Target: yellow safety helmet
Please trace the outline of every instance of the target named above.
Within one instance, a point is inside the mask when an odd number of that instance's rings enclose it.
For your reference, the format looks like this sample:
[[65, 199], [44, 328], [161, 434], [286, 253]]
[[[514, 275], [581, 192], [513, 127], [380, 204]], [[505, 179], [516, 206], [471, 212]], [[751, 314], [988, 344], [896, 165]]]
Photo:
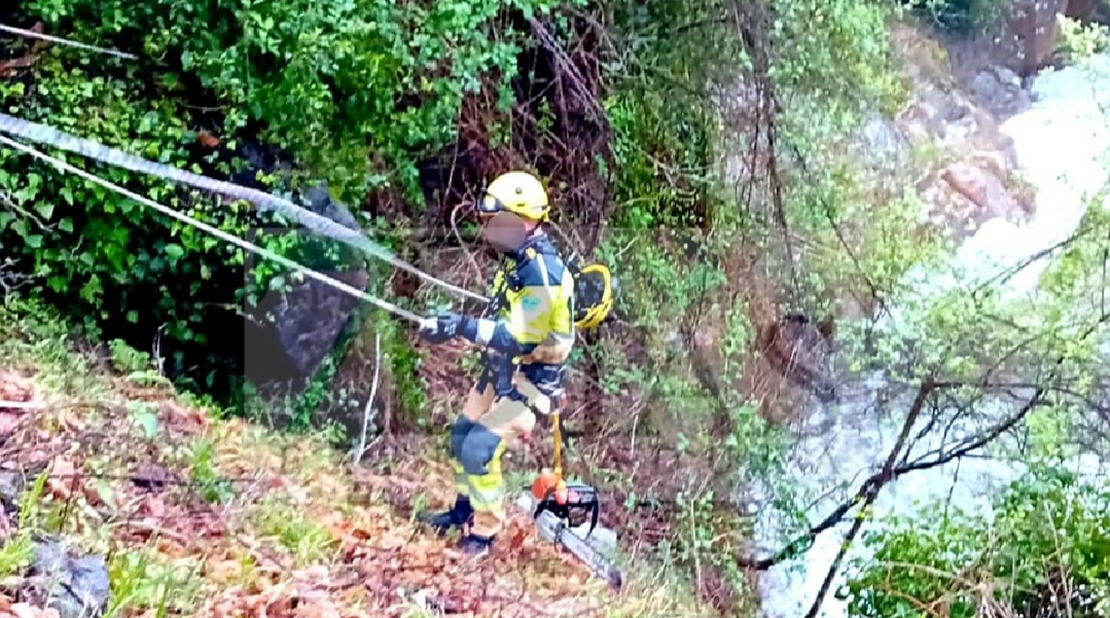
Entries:
[[547, 193], [539, 179], [531, 174], [521, 171], [511, 171], [497, 177], [487, 187], [483, 199], [478, 202], [478, 212], [483, 215], [491, 215], [505, 211], [533, 221], [546, 221], [549, 208]]

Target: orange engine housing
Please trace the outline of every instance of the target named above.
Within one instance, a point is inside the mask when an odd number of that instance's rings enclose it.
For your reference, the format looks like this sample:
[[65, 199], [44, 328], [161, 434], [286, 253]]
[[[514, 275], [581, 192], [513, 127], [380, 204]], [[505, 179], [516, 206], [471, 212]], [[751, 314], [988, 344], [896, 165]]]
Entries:
[[532, 492], [534, 497], [538, 500], [543, 500], [553, 493], [557, 504], [561, 505], [567, 503], [568, 493], [566, 483], [553, 472], [545, 470], [538, 475], [533, 483]]

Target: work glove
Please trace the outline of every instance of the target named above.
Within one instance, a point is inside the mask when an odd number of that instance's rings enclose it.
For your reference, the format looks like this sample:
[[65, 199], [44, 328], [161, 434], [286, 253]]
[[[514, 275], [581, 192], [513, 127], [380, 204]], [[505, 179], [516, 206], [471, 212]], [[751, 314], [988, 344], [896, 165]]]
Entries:
[[460, 329], [467, 318], [458, 314], [447, 312], [424, 320], [420, 325], [419, 334], [424, 340], [434, 344], [442, 344], [460, 335]]

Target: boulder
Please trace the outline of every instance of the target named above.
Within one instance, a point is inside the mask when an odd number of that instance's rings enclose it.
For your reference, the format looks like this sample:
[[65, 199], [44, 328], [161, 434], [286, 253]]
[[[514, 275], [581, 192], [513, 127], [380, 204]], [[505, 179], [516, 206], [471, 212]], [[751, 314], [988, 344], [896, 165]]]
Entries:
[[[961, 39], [942, 44], [920, 30], [905, 26], [895, 26], [894, 33], [906, 71], [912, 83], [911, 100], [892, 122], [894, 129], [910, 141], [917, 156], [910, 168], [918, 196], [923, 201], [930, 224], [943, 228], [958, 242], [965, 239], [987, 220], [998, 217], [1014, 221], [1032, 213], [1032, 197], [1015, 178], [1016, 162], [1012, 140], [1000, 130], [999, 117], [1022, 111], [1031, 101], [1016, 69], [990, 62], [991, 46], [981, 40]], [[1029, 9], [1046, 10], [1042, 2], [1030, 4]], [[1011, 7], [1015, 11], [1021, 8], [1022, 0]]]
[[98, 618], [104, 615], [110, 599], [109, 575], [106, 561], [100, 556], [76, 557], [70, 553], [65, 544], [60, 542], [42, 542], [36, 545], [30, 575], [27, 581], [31, 588], [27, 594], [34, 596], [47, 607], [56, 610], [61, 618]]
[[[268, 316], [272, 326], [255, 324], [248, 334], [244, 356], [247, 373], [254, 381], [262, 383], [307, 378], [315, 374], [324, 359], [332, 350], [352, 314], [361, 301], [347, 293], [314, 279], [304, 278], [284, 294], [270, 293], [263, 297], [256, 309], [258, 314]], [[309, 209], [350, 229], [359, 229], [356, 219], [345, 206], [332, 200], [324, 183], [303, 192]], [[361, 264], [352, 263], [321, 273], [361, 290], [369, 284], [369, 274], [359, 268]]]
[[1028, 91], [1023, 86], [1023, 79], [1006, 67], [994, 66], [985, 68], [977, 73], [971, 81], [969, 88], [976, 100], [997, 116], [1006, 117], [1023, 111], [1031, 105], [1031, 97]]
[[[360, 301], [352, 296], [314, 279], [307, 279], [284, 295], [272, 312], [276, 331], [285, 352], [302, 376], [312, 376], [326, 356], [333, 350], [341, 333]], [[368, 273], [359, 271], [324, 273], [357, 289], [365, 289], [369, 281]]]
[[1004, 217], [1021, 210], [1019, 203], [1013, 198], [994, 172], [988, 167], [974, 165], [968, 162], [960, 162], [949, 165], [941, 173], [941, 177], [952, 190], [966, 198], [975, 205], [979, 213], [987, 218]]
[[777, 373], [798, 386], [810, 391], [823, 403], [832, 403], [837, 397], [832, 345], [832, 321], [817, 323], [810, 320], [808, 316], [796, 313], [790, 313], [773, 323], [759, 330], [756, 345], [763, 358]]
[[22, 472], [13, 470], [0, 470], [0, 505], [5, 515], [14, 516], [18, 515], [20, 508], [20, 501], [24, 488], [24, 478]]
[[1033, 213], [1033, 201], [1031, 193], [1009, 188], [1002, 179], [1008, 178], [1008, 169], [996, 153], [984, 153], [978, 156], [973, 155], [952, 163], [926, 176], [919, 185], [919, 195], [929, 207], [928, 218], [934, 224], [947, 229], [951, 237], [958, 242], [965, 240], [978, 230], [986, 222], [996, 218], [1017, 222]]

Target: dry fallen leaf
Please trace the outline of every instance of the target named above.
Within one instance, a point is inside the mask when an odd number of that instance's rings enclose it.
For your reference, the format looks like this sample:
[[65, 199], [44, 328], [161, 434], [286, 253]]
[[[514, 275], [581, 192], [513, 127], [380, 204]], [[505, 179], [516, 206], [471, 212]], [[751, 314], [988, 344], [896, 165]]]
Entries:
[[201, 132], [197, 134], [197, 141], [203, 146], [207, 148], [216, 148], [220, 143], [220, 139], [206, 132]]
[[192, 408], [185, 407], [172, 400], [164, 400], [161, 405], [161, 412], [168, 424], [184, 423], [191, 430], [206, 428], [209, 424], [209, 419], [203, 411]]
[[139, 513], [156, 522], [165, 518], [167, 509], [164, 500], [159, 496], [148, 493], [143, 499], [139, 507]]
[[0, 374], [0, 400], [17, 403], [26, 403], [31, 401], [34, 397], [34, 389], [30, 380], [10, 371], [5, 371]]
[[69, 499], [79, 485], [79, 480], [77, 470], [74, 464], [65, 457], [56, 457], [51, 467], [50, 476], [47, 482], [48, 491], [58, 500], [65, 500]]

